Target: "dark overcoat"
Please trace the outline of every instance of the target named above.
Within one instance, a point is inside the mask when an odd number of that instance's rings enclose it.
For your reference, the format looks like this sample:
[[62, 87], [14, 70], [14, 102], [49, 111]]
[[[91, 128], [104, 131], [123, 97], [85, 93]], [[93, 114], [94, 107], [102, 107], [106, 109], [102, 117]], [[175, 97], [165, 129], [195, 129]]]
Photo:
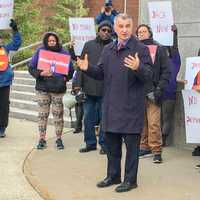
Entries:
[[[132, 36], [128, 41], [126, 45], [123, 49], [119, 50], [117, 48], [117, 42], [109, 43], [111, 44], [106, 45], [102, 53], [99, 61], [96, 66], [91, 66], [89, 65], [88, 69], [85, 73], [92, 77], [100, 80], [104, 80], [104, 91], [102, 109], [102, 125], [103, 131], [108, 132], [126, 134], [137, 134], [142, 132], [144, 121], [145, 98], [144, 87], [144, 83], [150, 79], [152, 79], [152, 75], [151, 60], [148, 49], [134, 37]], [[139, 69], [135, 71], [128, 68], [124, 65], [124, 58], [130, 55], [134, 56], [137, 52], [140, 60]]]

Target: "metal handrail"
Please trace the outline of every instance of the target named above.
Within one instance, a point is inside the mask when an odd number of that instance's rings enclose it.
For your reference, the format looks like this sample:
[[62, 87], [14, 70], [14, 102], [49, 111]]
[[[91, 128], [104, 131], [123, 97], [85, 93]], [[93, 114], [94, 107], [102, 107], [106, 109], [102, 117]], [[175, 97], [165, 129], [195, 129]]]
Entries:
[[15, 68], [17, 67], [28, 63], [31, 59], [31, 57], [29, 58], [14, 64], [10, 67]]
[[[18, 51], [11, 51], [9, 55], [9, 58], [11, 62], [13, 57], [13, 56], [20, 52], [25, 50], [28, 49], [32, 48], [41, 44], [42, 44], [42, 41], [39, 41], [37, 42], [24, 47], [19, 48]], [[32, 58], [27, 58], [29, 59], [26, 59], [17, 63], [16, 62], [13, 66], [12, 64], [12, 68], [14, 68], [22, 65], [28, 63], [31, 59]]]
[[[42, 44], [42, 41], [38, 41], [40, 42], [37, 42], [33, 44], [29, 45], [25, 47], [20, 48], [18, 51], [14, 52], [12, 56], [13, 56], [19, 52], [27, 49], [32, 48], [41, 44]], [[29, 58], [28, 58], [12, 65], [12, 68], [15, 68], [22, 65], [26, 64], [30, 61], [32, 57], [31, 57]], [[64, 44], [63, 45], [64, 48], [66, 46], [69, 45], [69, 42]]]
[[42, 44], [42, 41], [38, 41], [38, 42], [32, 44], [24, 47], [19, 48], [17, 52], [19, 52], [27, 49], [32, 48], [41, 44]]

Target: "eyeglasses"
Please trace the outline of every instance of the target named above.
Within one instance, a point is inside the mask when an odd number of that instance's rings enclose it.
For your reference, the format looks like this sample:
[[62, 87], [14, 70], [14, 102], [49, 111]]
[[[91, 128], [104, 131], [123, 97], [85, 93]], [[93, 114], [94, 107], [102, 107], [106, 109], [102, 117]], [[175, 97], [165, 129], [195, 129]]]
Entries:
[[138, 31], [138, 35], [148, 33], [148, 31], [146, 30], [142, 31]]
[[111, 33], [112, 31], [110, 29], [104, 28], [102, 29], [101, 30], [101, 31]]

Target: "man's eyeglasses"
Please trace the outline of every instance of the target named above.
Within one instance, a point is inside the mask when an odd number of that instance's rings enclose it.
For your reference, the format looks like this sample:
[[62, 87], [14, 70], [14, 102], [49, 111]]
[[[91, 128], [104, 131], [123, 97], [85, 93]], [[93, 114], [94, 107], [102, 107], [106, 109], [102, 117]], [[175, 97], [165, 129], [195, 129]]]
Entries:
[[102, 28], [101, 31], [111, 33], [112, 31], [111, 30], [106, 28]]

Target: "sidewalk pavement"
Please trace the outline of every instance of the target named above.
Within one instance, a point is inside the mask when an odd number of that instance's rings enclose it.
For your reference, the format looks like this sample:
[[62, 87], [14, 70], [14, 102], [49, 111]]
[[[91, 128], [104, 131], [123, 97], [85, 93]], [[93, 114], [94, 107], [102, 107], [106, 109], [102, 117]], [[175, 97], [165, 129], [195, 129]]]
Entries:
[[22, 166], [25, 158], [27, 154], [30, 150], [34, 144], [36, 139], [36, 128], [35, 124], [26, 122], [22, 120], [10, 119], [10, 123], [8, 128], [6, 132], [7, 136], [4, 138], [0, 138], [0, 200], [41, 200], [40, 196], [33, 189], [28, 183], [24, 176], [22, 170]]
[[55, 148], [54, 130], [53, 126], [49, 126], [48, 131], [49, 140], [47, 149], [39, 151], [34, 148], [38, 140], [37, 133], [37, 124], [35, 123], [14, 119], [10, 119], [10, 124], [7, 133], [7, 137], [0, 140], [0, 159], [1, 163], [0, 168], [0, 200], [40, 200], [44, 199], [49, 200], [128, 200], [132, 199], [145, 200], [199, 200], [200, 192], [199, 193], [200, 177], [200, 172], [193, 167], [200, 162], [200, 157], [191, 157], [191, 151], [181, 150], [170, 147], [165, 148], [163, 154], [164, 164], [152, 164], [152, 157], [140, 159], [138, 179], [138, 188], [126, 193], [119, 194], [114, 191], [115, 186], [102, 189], [96, 188], [96, 183], [105, 177], [106, 169], [106, 155], [99, 155], [99, 151], [95, 151], [83, 154], [79, 153], [78, 150], [83, 145], [83, 134], [71, 134], [72, 129], [65, 129], [64, 132], [69, 132], [63, 135], [63, 138], [66, 149], [60, 151]]
[[[117, 194], [114, 190], [116, 186], [100, 189], [96, 187], [96, 183], [104, 178], [106, 173], [106, 155], [99, 155], [99, 150], [80, 154], [78, 151], [81, 146], [84, 146], [83, 139], [83, 134], [73, 134], [69, 133], [64, 135], [63, 139], [66, 148], [62, 151], [56, 150], [54, 143], [55, 139], [49, 139], [47, 149], [41, 151], [35, 150], [32, 151], [25, 163], [25, 173], [29, 180], [43, 197], [48, 200], [129, 200], [133, 199], [144, 200], [199, 200], [200, 196], [199, 188], [200, 184], [200, 172], [195, 169], [195, 165], [199, 163], [200, 165], [200, 157], [191, 157], [191, 151], [181, 150], [171, 147], [164, 148], [163, 156], [164, 162], [161, 164], [152, 164], [152, 157], [144, 158], [140, 159], [138, 179], [138, 188], [125, 193]], [[122, 166], [124, 166], [124, 154], [123, 157], [123, 161]]]
[[[38, 139], [37, 130], [37, 124], [23, 120], [14, 119], [10, 118], [9, 126], [6, 132], [6, 138], [0, 138], [0, 200], [43, 200], [40, 196], [31, 186], [26, 179], [23, 173], [23, 167], [24, 161], [27, 156], [32, 149], [36, 144]], [[49, 127], [49, 137], [53, 137], [53, 127]]]

